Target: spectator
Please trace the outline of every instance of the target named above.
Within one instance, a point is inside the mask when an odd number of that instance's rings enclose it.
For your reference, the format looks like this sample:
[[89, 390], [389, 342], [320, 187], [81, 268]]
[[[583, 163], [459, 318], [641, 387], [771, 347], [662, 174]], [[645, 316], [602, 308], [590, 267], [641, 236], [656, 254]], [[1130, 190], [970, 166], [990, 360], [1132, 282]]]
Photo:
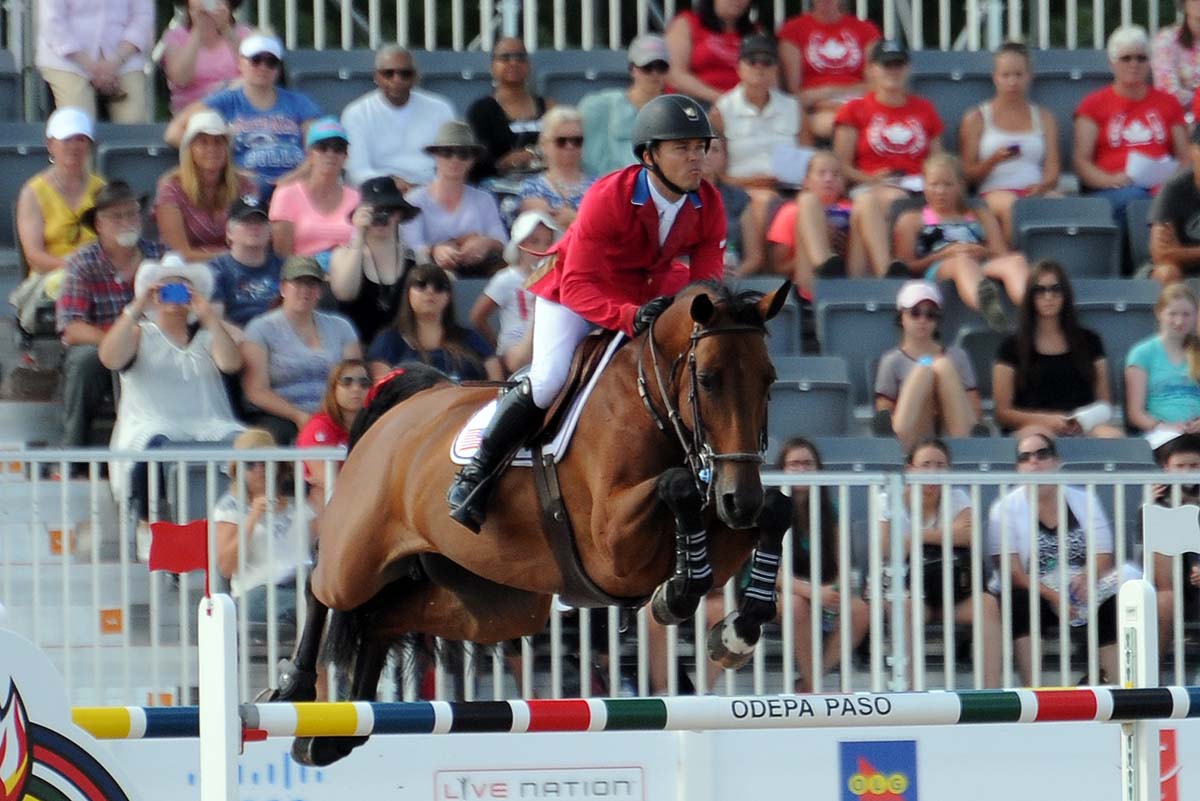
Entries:
[[17, 199], [16, 222], [20, 248], [31, 273], [45, 274], [61, 269], [73, 252], [95, 240], [95, 233], [81, 222], [82, 215], [94, 204], [95, 195], [104, 184], [104, 179], [90, 171], [90, 158], [94, 142], [93, 122], [83, 111], [73, 108], [60, 108], [49, 116], [46, 127], [46, 140], [51, 164], [23, 184]]
[[106, 102], [110, 120], [120, 123], [145, 123], [149, 109], [145, 89], [145, 55], [152, 47], [154, 31], [154, 4], [149, 0], [55, 0], [38, 4], [38, 33], [35, 62], [43, 78], [50, 87], [56, 108], [79, 108], [92, 120], [97, 119], [97, 96]]
[[[349, 447], [350, 431], [359, 412], [363, 409], [368, 392], [372, 385], [365, 362], [357, 358], [342, 360], [331, 370], [325, 392], [317, 412], [312, 415], [297, 435], [296, 448], [318, 448]], [[323, 507], [327, 492], [333, 489], [327, 485], [327, 464], [320, 460], [308, 460], [304, 466], [304, 478], [312, 488], [311, 496], [316, 504]]]
[[1098, 424], [1085, 431], [1074, 412], [1098, 402], [1110, 403], [1108, 368], [1102, 341], [1097, 334], [1079, 324], [1073, 300], [1073, 291], [1067, 274], [1058, 262], [1042, 261], [1033, 267], [1029, 288], [1020, 305], [1020, 320], [1016, 333], [1007, 337], [1001, 344], [993, 366], [993, 395], [996, 420], [1005, 432], [1036, 426], [1059, 436], [1121, 437], [1121, 432], [1111, 425]]
[[341, 315], [315, 311], [326, 280], [321, 267], [310, 257], [292, 256], [284, 264], [281, 275], [281, 306], [254, 319], [247, 325], [241, 347], [245, 366], [241, 381], [245, 399], [258, 410], [247, 419], [251, 424], [267, 429], [280, 444], [289, 444], [318, 408], [331, 370], [342, 359], [361, 358], [361, 347], [352, 325]]
[[435, 179], [429, 184], [409, 194], [408, 201], [422, 212], [403, 226], [405, 242], [414, 249], [418, 262], [429, 262], [460, 275], [490, 274], [501, 265], [500, 253], [508, 237], [492, 194], [465, 183], [473, 162], [485, 152], [469, 126], [461, 122], [452, 121], [443, 125], [434, 142], [425, 148], [435, 159]]
[[383, 176], [370, 179], [362, 185], [360, 203], [350, 219], [355, 231], [348, 244], [336, 247], [331, 255], [329, 272], [330, 286], [340, 312], [351, 319], [364, 342], [371, 342], [379, 330], [393, 322], [399, 308], [403, 275], [414, 262], [408, 249], [400, 238], [400, 225], [416, 216], [420, 212], [408, 203], [392, 178]]
[[178, 114], [167, 127], [165, 140], [178, 148], [190, 116], [205, 108], [216, 110], [229, 125], [232, 131], [234, 163], [237, 167], [254, 175], [259, 184], [259, 196], [268, 204], [278, 179], [298, 167], [304, 159], [303, 137], [308, 123], [320, 115], [319, 107], [307, 96], [277, 86], [283, 63], [283, 49], [279, 40], [271, 36], [255, 33], [243, 39], [239, 48], [239, 67], [240, 83], [191, 104]]
[[1151, 276], [1165, 284], [1196, 276], [1200, 270], [1200, 127], [1192, 133], [1190, 150], [1191, 168], [1181, 171], [1167, 180], [1153, 200], [1148, 215], [1150, 227], [1150, 253], [1153, 265]]
[[186, 259], [205, 260], [228, 252], [226, 233], [229, 209], [235, 198], [254, 195], [257, 187], [253, 179], [235, 169], [231, 152], [229, 128], [217, 112], [205, 109], [190, 116], [181, 142], [180, 166], [164, 175], [158, 183], [155, 213], [158, 229], [165, 245]]
[[542, 211], [550, 215], [564, 230], [574, 219], [583, 195], [595, 180], [582, 169], [582, 159], [585, 148], [582, 118], [577, 110], [569, 106], [557, 106], [546, 113], [542, 121], [540, 145], [546, 159], [546, 170], [525, 180], [520, 187], [521, 211]]
[[691, 9], [680, 11], [665, 28], [665, 39], [669, 55], [668, 81], [672, 91], [688, 95], [705, 104], [711, 104], [723, 93], [732, 89], [738, 82], [736, 66], [741, 39], [758, 31], [758, 26], [751, 20], [751, 0], [697, 0]]
[[833, 135], [835, 115], [843, 103], [864, 94], [867, 88], [865, 76], [869, 47], [882, 37], [878, 27], [847, 12], [845, 0], [814, 0], [810, 11], [786, 20], [779, 31], [780, 46], [779, 54], [782, 67], [783, 89], [797, 96], [807, 116], [810, 130], [818, 139], [830, 139]]
[[725, 181], [724, 174], [727, 162], [726, 142], [722, 136], [714, 131], [702, 167], [702, 177], [715, 187], [721, 195], [727, 228], [726, 244], [724, 254], [726, 276], [749, 275], [760, 271], [765, 263], [765, 224], [766, 208], [761, 204], [752, 204], [748, 193], [743, 189]]
[[243, 329], [252, 319], [268, 312], [280, 295], [280, 275], [283, 262], [274, 252], [271, 246], [271, 234], [265, 205], [256, 197], [243, 197], [235, 201], [229, 211], [226, 232], [230, 250], [210, 262], [215, 281], [213, 301], [223, 319]]
[[1005, 42], [996, 53], [993, 62], [994, 99], [966, 113], [959, 131], [959, 145], [966, 177], [973, 184], [999, 222], [1006, 242], [1013, 243], [1012, 208], [1018, 197], [1054, 195], [1058, 183], [1060, 170], [1057, 123], [1049, 110], [1031, 103], [1027, 97], [1032, 75], [1029, 50], [1023, 43]]
[[1085, 191], [1110, 201], [1116, 219], [1123, 224], [1127, 204], [1136, 199], [1150, 197], [1161, 182], [1145, 180], [1136, 167], [1130, 175], [1130, 164], [1135, 154], [1157, 162], [1173, 157], [1182, 162], [1187, 156], [1187, 131], [1183, 108], [1174, 96], [1150, 85], [1148, 63], [1148, 39], [1141, 26], [1125, 26], [1115, 30], [1109, 37], [1107, 51], [1114, 78], [1112, 85], [1087, 95], [1076, 109], [1073, 151], [1074, 168]]
[[[986, 540], [997, 569], [988, 587], [994, 595], [1003, 592], [999, 570], [1001, 558], [1011, 557], [1011, 627], [1017, 664], [1024, 687], [1033, 683], [1030, 638], [1030, 592], [1039, 596], [1042, 633], [1058, 631], [1060, 592], [1070, 591], [1071, 628], [1086, 626], [1088, 597], [1092, 596], [1097, 607], [1099, 654], [1102, 670], [1100, 683], [1107, 683], [1116, 676], [1116, 595], [1118, 579], [1113, 553], [1113, 532], [1101, 504], [1078, 487], [1060, 486], [1066, 503], [1066, 549], [1069, 589], [1062, 587], [1059, 540], [1059, 486], [1052, 484], [1031, 484], [1016, 488], [991, 504]], [[1060, 466], [1055, 440], [1049, 433], [1031, 433], [1018, 439], [1016, 471], [1023, 473], [1056, 473]], [[1094, 553], [1097, 587], [1088, 587], [1085, 564], [1089, 547]], [[1038, 587], [1031, 588], [1031, 558], [1038, 558]], [[1031, 518], [1038, 522], [1036, 535], [1031, 529]], [[1002, 543], [1007, 539], [1007, 554]]]
[[648, 102], [662, 93], [669, 67], [666, 45], [662, 37], [652, 34], [643, 34], [632, 41], [628, 50], [630, 85], [627, 89], [611, 88], [587, 94], [580, 100], [578, 108], [583, 120], [583, 134], [588, 144], [583, 157], [584, 170], [595, 176], [602, 176], [636, 162], [632, 155], [632, 128], [637, 111]]
[[377, 380], [398, 364], [408, 361], [417, 361], [433, 366], [455, 380], [501, 380], [502, 374], [499, 362], [488, 343], [477, 332], [465, 329], [457, 323], [448, 274], [435, 265], [420, 264], [406, 273], [401, 305], [393, 326], [381, 330], [368, 349], [367, 359], [372, 377]]
[[[251, 460], [247, 457], [231, 461], [228, 468], [231, 478], [230, 488], [219, 498], [211, 513], [216, 527], [218, 568], [231, 582], [231, 592], [249, 621], [260, 623], [267, 621], [269, 585], [274, 585], [277, 621], [293, 625], [296, 621], [296, 568], [310, 563], [315, 536], [315, 512], [307, 502], [297, 506], [291, 487], [290, 464], [275, 464], [273, 485], [269, 484], [267, 463]], [[237, 450], [272, 449], [278, 444], [268, 430], [252, 428], [239, 434], [232, 445]], [[238, 484], [244, 485], [245, 504], [238, 501]]]
[[[466, 119], [483, 149], [472, 166], [470, 181], [475, 184], [488, 178], [529, 170], [536, 160], [531, 148], [538, 140], [541, 119], [549, 105], [545, 99], [532, 93], [529, 88], [530, 70], [529, 57], [522, 40], [515, 37], [503, 37], [494, 44], [491, 60], [491, 72], [495, 89], [492, 94], [477, 99], [467, 108]], [[438, 129], [438, 139], [447, 124]]]
[[282, 257], [296, 254], [315, 258], [326, 268], [333, 248], [349, 243], [354, 230], [350, 218], [360, 199], [359, 191], [342, 183], [342, 172], [347, 160], [349, 143], [346, 131], [335, 117], [322, 117], [311, 124], [306, 133], [307, 161], [296, 180], [279, 186], [270, 201], [270, 214], [274, 249]]
[[[923, 563], [921, 597], [923, 603], [925, 624], [941, 622], [944, 602], [944, 571], [950, 571], [954, 619], [957, 624], [974, 625], [971, 542], [972, 510], [970, 498], [963, 489], [932, 484], [919, 484], [921, 497], [920, 510], [922, 520], [917, 533], [920, 538]], [[1001, 625], [999, 605], [993, 595], [984, 595], [980, 600], [980, 638], [983, 643], [983, 687], [998, 688], [1002, 684], [1000, 647]], [[921, 473], [946, 473], [952, 468], [949, 448], [943, 440], [930, 437], [918, 441], [907, 454], [905, 472], [911, 476]], [[913, 510], [909, 505], [911, 495], [905, 486], [895, 523], [904, 542], [904, 554], [912, 553], [911, 539], [914, 535]], [[886, 492], [881, 495], [879, 504], [881, 549], [886, 560], [890, 553], [890, 536], [892, 532], [892, 503]], [[949, 536], [953, 561], [947, 568], [943, 558], [943, 542]], [[907, 609], [906, 619], [912, 621], [911, 609]], [[942, 499], [944, 491], [949, 493], [948, 503]], [[944, 632], [944, 636], [953, 636], [953, 632]]]
[[64, 447], [79, 447], [87, 444], [89, 429], [104, 398], [112, 392], [113, 378], [98, 358], [98, 344], [134, 297], [134, 278], [139, 264], [146, 259], [158, 259], [163, 253], [161, 246], [140, 236], [142, 220], [139, 202], [127, 183], [115, 179], [100, 189], [95, 196], [94, 206], [81, 214], [81, 223], [95, 231], [98, 238], [76, 251], [65, 264], [62, 290], [57, 300], [56, 328], [66, 349], [63, 366]]
[[[1188, 476], [1174, 475], [1172, 483], [1156, 484], [1153, 488], [1153, 502], [1161, 506], [1200, 505], [1200, 485], [1178, 483], [1183, 480], [1194, 480], [1195, 474], [1200, 473], [1200, 435], [1165, 432], [1167, 439], [1154, 449], [1156, 463], [1167, 474], [1192, 474]], [[1155, 552], [1153, 574], [1158, 610], [1160, 656], [1166, 654], [1174, 635], [1174, 602], [1173, 557]], [[1200, 612], [1200, 556], [1193, 552], [1182, 554], [1181, 564], [1183, 609], [1184, 619], [1194, 620]], [[1149, 438], [1152, 445], [1163, 438]]]
[[423, 149], [433, 141], [442, 124], [456, 118], [452, 105], [442, 96], [416, 88], [419, 73], [411, 51], [397, 44], [386, 44], [376, 53], [374, 78], [377, 88], [347, 105], [341, 114], [341, 122], [354, 145], [346, 164], [347, 177], [352, 184], [360, 185], [372, 178], [386, 176], [394, 178], [403, 192], [427, 184], [434, 176], [433, 160]]
[[[238, 373], [243, 363], [238, 348], [207, 301], [213, 290], [213, 277], [206, 264], [184, 263], [176, 254], [168, 254], [162, 261], [144, 260], [136, 273], [134, 298], [100, 341], [98, 355], [103, 366], [119, 374], [121, 390], [111, 442], [112, 450], [138, 450], [165, 447], [177, 442], [220, 442], [232, 439], [243, 427], [235, 418], [221, 377]], [[141, 462], [131, 465], [121, 462], [110, 467], [110, 480], [117, 503], [128, 496], [139, 520], [150, 520], [149, 464]], [[156, 501], [156, 519], [169, 519], [169, 512]], [[157, 487], [161, 494], [167, 485], [159, 465]], [[194, 316], [200, 326], [196, 330], [188, 319]]]
[[922, 274], [927, 282], [952, 281], [965, 304], [981, 313], [995, 331], [1006, 331], [1008, 323], [1001, 296], [1005, 290], [1015, 305], [1021, 304], [1030, 270], [1024, 256], [1008, 249], [996, 218], [984, 207], [972, 209], [968, 204], [965, 181], [958, 158], [945, 152], [929, 157], [924, 170], [926, 206], [901, 213], [895, 225], [896, 257], [907, 264], [910, 271]]
[[930, 101], [908, 94], [909, 56], [907, 49], [897, 41], [877, 41], [869, 51], [868, 79], [871, 90], [865, 96], [846, 102], [836, 114], [833, 148], [842, 165], [843, 172], [852, 183], [858, 184], [852, 192], [855, 213], [861, 221], [863, 239], [870, 265], [878, 276], [906, 277], [910, 273], [902, 261], [891, 261], [888, 222], [893, 203], [923, 189], [922, 166], [929, 155], [941, 152], [940, 135], [944, 125]]
[[1151, 66], [1154, 87], [1170, 94], [1186, 107], [1191, 105], [1195, 92], [1200, 86], [1200, 18], [1200, 4], [1193, 0], [1175, 0], [1178, 23], [1160, 29], [1153, 39], [1151, 50]]
[[[497, 272], [488, 282], [470, 313], [471, 324], [495, 349], [505, 371], [510, 374], [530, 362], [532, 355], [532, 318], [534, 307], [534, 296], [523, 288], [534, 267], [555, 242], [561, 230], [553, 219], [538, 210], [521, 213], [515, 222], [503, 255], [509, 266]], [[500, 329], [498, 335], [492, 329], [491, 316], [498, 312]]]
[[1197, 335], [1197, 311], [1200, 304], [1194, 292], [1183, 284], [1171, 284], [1164, 288], [1156, 305], [1159, 333], [1136, 343], [1130, 350], [1126, 360], [1125, 375], [1125, 417], [1130, 426], [1145, 432], [1161, 429], [1200, 434], [1200, 339]]
[[875, 385], [877, 412], [886, 412], [876, 418], [879, 429], [889, 429], [907, 450], [923, 438], [936, 435], [963, 437], [970, 435], [980, 417], [981, 406], [974, 373], [966, 353], [957, 346], [944, 347], [938, 341], [938, 325], [942, 315], [942, 296], [936, 285], [925, 281], [908, 281], [897, 294], [897, 323], [902, 332], [899, 345], [883, 354], [879, 363]]
[[233, 14], [241, 4], [241, 0], [175, 0], [182, 13], [182, 25], [171, 25], [162, 35], [163, 54], [162, 63], [170, 95], [170, 112], [175, 115], [191, 104], [219, 91], [238, 78], [238, 50], [241, 41], [253, 32], [249, 27], [236, 21]]

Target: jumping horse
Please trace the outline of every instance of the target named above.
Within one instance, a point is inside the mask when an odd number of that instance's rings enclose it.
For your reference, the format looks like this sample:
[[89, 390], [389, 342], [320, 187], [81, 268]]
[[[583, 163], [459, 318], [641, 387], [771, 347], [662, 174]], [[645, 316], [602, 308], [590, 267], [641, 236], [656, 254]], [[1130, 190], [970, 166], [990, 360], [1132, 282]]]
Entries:
[[[753, 554], [751, 578], [738, 610], [713, 626], [708, 642], [710, 656], [728, 667], [740, 667], [750, 656], [764, 624], [775, 617], [775, 584], [782, 536], [790, 521], [790, 504], [766, 503], [760, 478], [769, 389], [775, 377], [766, 344], [766, 323], [780, 311], [792, 286], [785, 282], [774, 294], [736, 293], [718, 284], [702, 283], [687, 286], [645, 332], [619, 348], [596, 381], [556, 475], [580, 567], [606, 600], [640, 606], [650, 595], [653, 615], [668, 625], [690, 618], [709, 589], [724, 583]], [[284, 664], [276, 700], [315, 700], [315, 671], [328, 610], [335, 610], [325, 636], [327, 657], [349, 673], [353, 700], [373, 700], [388, 650], [403, 637], [416, 633], [487, 644], [542, 632], [547, 623], [552, 595], [563, 592], [570, 580], [549, 545], [530, 468], [509, 467], [499, 478], [478, 536], [449, 518], [444, 496], [456, 469], [449, 457], [452, 442], [469, 417], [495, 396], [495, 388], [461, 387], [428, 368], [416, 368], [384, 388], [359, 417], [350, 451], [318, 528], [318, 556], [306, 591], [307, 620], [291, 662]], [[340, 759], [366, 737], [297, 738], [292, 751], [299, 762], [321, 765]]]

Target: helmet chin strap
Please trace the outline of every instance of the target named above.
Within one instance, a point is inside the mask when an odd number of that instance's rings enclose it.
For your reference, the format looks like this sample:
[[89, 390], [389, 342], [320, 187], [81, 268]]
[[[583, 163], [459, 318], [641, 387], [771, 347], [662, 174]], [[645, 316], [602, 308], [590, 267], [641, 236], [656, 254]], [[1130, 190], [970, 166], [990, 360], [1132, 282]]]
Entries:
[[688, 190], [684, 189], [667, 178], [654, 157], [653, 150], [648, 147], [646, 151], [649, 156], [650, 163], [648, 168], [660, 181], [669, 190], [681, 196], [688, 194]]

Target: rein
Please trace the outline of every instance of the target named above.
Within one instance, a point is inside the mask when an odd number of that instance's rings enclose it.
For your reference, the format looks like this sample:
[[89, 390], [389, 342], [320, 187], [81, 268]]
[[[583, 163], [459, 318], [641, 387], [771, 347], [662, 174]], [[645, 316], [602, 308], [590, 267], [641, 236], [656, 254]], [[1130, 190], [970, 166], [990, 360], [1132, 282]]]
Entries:
[[[761, 334], [764, 328], [753, 325], [741, 324], [705, 329], [694, 322], [687, 350], [676, 357], [670, 369], [673, 384], [683, 358], [687, 358], [690, 403], [694, 425], [691, 431], [687, 428], [678, 409], [667, 391], [667, 382], [660, 363], [658, 346], [654, 334], [656, 320], [650, 323], [643, 347], [638, 356], [637, 365], [638, 372], [637, 383], [638, 393], [651, 418], [660, 431], [668, 433], [668, 422], [685, 454], [685, 461], [703, 498], [705, 507], [710, 501], [710, 482], [714, 463], [725, 461], [761, 464], [765, 461], [760, 452], [739, 452], [715, 453], [710, 445], [700, 412], [698, 375], [695, 351], [698, 342], [705, 337], [753, 332]], [[649, 350], [661, 404], [666, 410], [666, 420], [656, 409], [651, 399], [645, 369], [645, 355]], [[763, 434], [765, 447], [765, 428]]]

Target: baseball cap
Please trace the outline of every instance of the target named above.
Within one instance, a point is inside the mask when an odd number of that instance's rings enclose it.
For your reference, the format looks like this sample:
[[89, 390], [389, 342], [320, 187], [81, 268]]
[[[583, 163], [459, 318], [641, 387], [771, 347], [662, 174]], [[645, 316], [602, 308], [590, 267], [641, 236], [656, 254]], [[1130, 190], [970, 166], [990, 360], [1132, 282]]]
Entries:
[[64, 107], [52, 113], [47, 121], [45, 133], [47, 139], [60, 140], [65, 140], [78, 135], [82, 135], [93, 141], [95, 140], [93, 120], [81, 109], [70, 107]]
[[188, 120], [181, 142], [181, 149], [185, 149], [197, 135], [202, 134], [218, 135], [228, 138], [231, 132], [221, 115], [217, 111], [210, 109], [203, 109], [193, 114]]
[[348, 144], [348, 134], [337, 118], [332, 116], [325, 116], [315, 120], [310, 124], [306, 136], [306, 149], [310, 149], [316, 144], [323, 141], [334, 139], [340, 139]]
[[314, 278], [322, 281], [326, 281], [326, 275], [316, 260], [310, 257], [293, 255], [285, 261], [281, 271], [280, 281], [288, 281], [306, 278]]
[[251, 195], [242, 195], [232, 205], [229, 212], [229, 220], [234, 221], [242, 221], [254, 216], [260, 216], [265, 221], [269, 220], [268, 210], [265, 205], [258, 197]]
[[628, 49], [628, 61], [635, 66], [644, 67], [656, 61], [670, 62], [664, 38], [654, 34], [644, 34], [633, 39]]
[[248, 58], [264, 53], [272, 54], [278, 59], [283, 59], [283, 48], [281, 42], [276, 37], [264, 34], [251, 34], [242, 40], [239, 49], [240, 56]]
[[870, 61], [874, 63], [889, 64], [908, 63], [910, 59], [908, 50], [904, 44], [897, 40], [880, 40], [873, 45], [870, 52]]
[[896, 308], [901, 311], [913, 309], [922, 302], [931, 302], [940, 308], [943, 306], [942, 296], [937, 286], [929, 282], [921, 280], [913, 280], [905, 283], [898, 292], [896, 302]]
[[777, 59], [777, 49], [775, 43], [771, 38], [761, 34], [753, 34], [745, 37], [742, 41], [739, 52], [739, 59], [746, 59], [756, 55], [766, 55]]

